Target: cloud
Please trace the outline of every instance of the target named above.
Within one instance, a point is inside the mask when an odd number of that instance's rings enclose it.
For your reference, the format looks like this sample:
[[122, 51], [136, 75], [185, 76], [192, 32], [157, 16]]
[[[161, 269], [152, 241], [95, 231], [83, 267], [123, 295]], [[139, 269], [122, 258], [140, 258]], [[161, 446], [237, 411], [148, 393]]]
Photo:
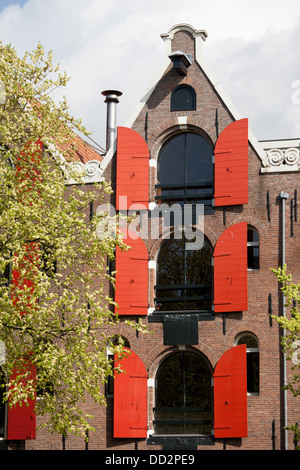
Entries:
[[300, 76], [298, 65], [299, 56], [296, 45], [300, 39], [300, 16], [293, 21], [293, 28], [286, 28], [280, 31], [266, 34], [258, 40], [246, 41], [236, 41], [232, 39], [225, 39], [222, 43], [222, 47], [217, 43], [212, 46], [209, 51], [209, 60], [228, 94], [232, 96], [240, 112], [245, 116], [250, 117], [251, 127], [259, 139], [271, 139], [299, 137], [299, 123], [293, 118], [299, 115], [298, 104], [293, 98], [293, 92], [292, 85]]
[[216, 0], [209, 2], [205, 0], [149, 0], [145, 3], [138, 0], [111, 0], [107, 1], [91, 0], [48, 0], [24, 0], [18, 5], [12, 5], [0, 10], [0, 39], [5, 43], [12, 43], [20, 54], [33, 49], [39, 41], [49, 50], [53, 50], [55, 62], [59, 62], [62, 68], [72, 78], [65, 91], [72, 113], [77, 117], [82, 117], [87, 128], [95, 134], [93, 138], [105, 147], [105, 125], [106, 109], [101, 91], [110, 87], [123, 91], [118, 108], [118, 125], [124, 125], [128, 117], [159, 67], [163, 59], [164, 47], [160, 34], [168, 31], [174, 24], [186, 22], [199, 29], [205, 29], [209, 35], [204, 47], [207, 59], [229, 95], [242, 115], [250, 117], [251, 126], [259, 138], [293, 137], [299, 130], [293, 121], [298, 115], [297, 105], [292, 102], [292, 81], [299, 79], [296, 58], [299, 41], [299, 23], [300, 5], [298, 0], [286, 0], [275, 5], [274, 1]]

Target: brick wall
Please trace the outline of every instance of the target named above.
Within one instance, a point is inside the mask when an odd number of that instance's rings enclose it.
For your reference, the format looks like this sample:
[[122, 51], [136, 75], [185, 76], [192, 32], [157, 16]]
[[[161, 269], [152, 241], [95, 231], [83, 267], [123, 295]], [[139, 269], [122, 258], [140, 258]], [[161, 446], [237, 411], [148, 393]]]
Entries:
[[[213, 246], [226, 228], [233, 224], [244, 221], [256, 228], [260, 236], [260, 270], [248, 272], [248, 311], [226, 315], [225, 332], [222, 314], [215, 314], [215, 321], [199, 321], [199, 344], [185, 349], [196, 351], [209, 362], [212, 370], [223, 353], [235, 345], [235, 339], [240, 332], [249, 331], [255, 334], [259, 340], [260, 362], [260, 393], [256, 396], [248, 396], [248, 438], [227, 440], [226, 449], [272, 450], [272, 422], [275, 421], [276, 437], [276, 450], [283, 447], [282, 418], [282, 360], [280, 344], [281, 331], [275, 321], [270, 322], [268, 296], [272, 293], [272, 308], [275, 315], [281, 312], [281, 298], [276, 278], [270, 271], [270, 267], [277, 267], [281, 261], [281, 206], [277, 198], [281, 190], [292, 193], [299, 185], [298, 173], [282, 173], [262, 174], [260, 158], [249, 144], [249, 201], [248, 205], [227, 207], [225, 225], [223, 208], [217, 208], [214, 214], [205, 216], [205, 234]], [[171, 135], [182, 130], [178, 122], [178, 116], [187, 116], [187, 129], [201, 133], [215, 143], [217, 138], [215, 125], [216, 109], [218, 110], [219, 133], [233, 121], [233, 117], [194, 59], [186, 76], [180, 76], [170, 65], [152, 93], [133, 125], [133, 129], [145, 137], [146, 112], [148, 116], [148, 144], [152, 160], [157, 160], [161, 146]], [[153, 386], [157, 370], [163, 359], [173, 352], [178, 350], [178, 346], [163, 346], [163, 323], [149, 323], [149, 328], [154, 334], [138, 335], [126, 326], [122, 320], [121, 324], [108, 332], [121, 334], [129, 340], [130, 346], [146, 364], [150, 380], [148, 403], [148, 425], [152, 428], [155, 393]], [[112, 423], [113, 407], [112, 398], [107, 398], [107, 407], [97, 407], [88, 401], [85, 406], [95, 415], [95, 432], [90, 436], [89, 449], [136, 449], [160, 449], [159, 445], [147, 445], [146, 440], [112, 439]], [[197, 111], [170, 112], [170, 92], [181, 83], [188, 83], [195, 89], [197, 97]], [[299, 224], [295, 223], [293, 237], [290, 232], [290, 211], [287, 203], [286, 220], [286, 257], [288, 269], [297, 279], [299, 272], [300, 251], [298, 247]], [[171, 49], [192, 53], [195, 60], [194, 40], [187, 30], [174, 35]], [[28, 443], [28, 448], [59, 448], [61, 444], [60, 438], [50, 439], [42, 431], [35, 442]], [[299, 398], [295, 399], [288, 393], [288, 422], [298, 421], [300, 407]], [[146, 239], [150, 260], [155, 260], [162, 241]], [[150, 307], [154, 306], [155, 271], [150, 269], [149, 296], [148, 302]], [[155, 200], [156, 167], [150, 166], [150, 201]], [[84, 441], [71, 438], [67, 440], [67, 448], [84, 448]], [[106, 170], [106, 178], [115, 183], [115, 159]], [[212, 446], [201, 446], [201, 449], [222, 449], [224, 444], [221, 439]], [[270, 221], [267, 210], [267, 190], [270, 196]], [[293, 449], [293, 435], [289, 432], [289, 448]], [[142, 318], [146, 324], [148, 318]]]

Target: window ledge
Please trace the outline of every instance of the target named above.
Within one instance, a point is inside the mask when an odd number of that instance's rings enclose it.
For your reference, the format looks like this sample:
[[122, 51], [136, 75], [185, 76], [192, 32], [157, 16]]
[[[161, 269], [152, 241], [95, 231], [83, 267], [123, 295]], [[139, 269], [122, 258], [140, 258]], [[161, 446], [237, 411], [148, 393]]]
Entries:
[[211, 321], [215, 319], [214, 312], [212, 311], [189, 311], [185, 312], [167, 311], [164, 312], [160, 311], [155, 311], [148, 315], [148, 321], [149, 323], [169, 321], [174, 319], [175, 320], [187, 318], [189, 316], [197, 316], [199, 321]]
[[147, 445], [163, 445], [161, 446], [171, 449], [169, 450], [176, 449], [180, 449], [180, 443], [184, 449], [193, 448], [196, 450], [198, 445], [214, 445], [215, 443], [213, 435], [186, 435], [182, 434], [176, 435], [157, 435], [153, 434], [148, 437], [147, 441]]

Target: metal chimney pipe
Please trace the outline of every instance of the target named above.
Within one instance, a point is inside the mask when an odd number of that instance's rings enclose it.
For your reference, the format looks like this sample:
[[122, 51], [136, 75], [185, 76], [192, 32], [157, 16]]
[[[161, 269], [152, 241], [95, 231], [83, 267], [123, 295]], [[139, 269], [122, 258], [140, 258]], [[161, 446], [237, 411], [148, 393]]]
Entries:
[[101, 93], [106, 97], [105, 102], [107, 105], [107, 109], [106, 132], [106, 152], [113, 146], [115, 142], [116, 132], [116, 106], [119, 101], [118, 97], [122, 95], [122, 92], [115, 90], [106, 90]]

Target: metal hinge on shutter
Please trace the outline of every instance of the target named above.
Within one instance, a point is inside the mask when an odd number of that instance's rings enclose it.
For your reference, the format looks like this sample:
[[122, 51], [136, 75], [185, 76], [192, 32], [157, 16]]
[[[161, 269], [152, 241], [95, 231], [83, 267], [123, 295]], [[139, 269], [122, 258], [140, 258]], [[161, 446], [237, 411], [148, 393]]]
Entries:
[[218, 257], [222, 257], [229, 256], [232, 254], [230, 253], [219, 253], [221, 254], [216, 254], [215, 253], [214, 258]]
[[148, 430], [148, 426], [144, 427], [137, 427], [129, 426], [129, 429], [142, 430]]
[[231, 426], [213, 426], [214, 429], [231, 429]]
[[213, 374], [213, 376], [214, 378], [219, 377], [229, 377], [232, 375], [229, 373], [226, 373], [222, 374]]
[[231, 305], [232, 302], [218, 302], [214, 301], [214, 303], [213, 301], [214, 305]]
[[141, 378], [146, 379], [144, 378], [148, 379], [148, 376], [144, 375], [131, 375], [130, 373], [130, 378]]

